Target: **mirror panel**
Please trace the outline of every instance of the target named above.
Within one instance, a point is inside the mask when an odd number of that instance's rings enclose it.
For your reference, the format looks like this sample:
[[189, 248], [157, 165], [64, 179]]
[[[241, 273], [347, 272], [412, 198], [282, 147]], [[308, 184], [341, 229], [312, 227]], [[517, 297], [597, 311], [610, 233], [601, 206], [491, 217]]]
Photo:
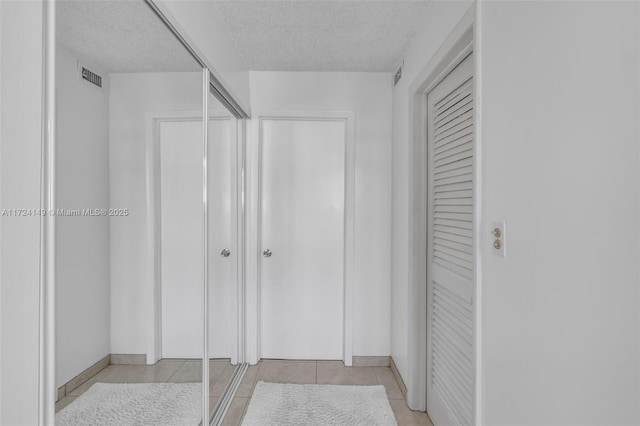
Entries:
[[[80, 413], [106, 417], [113, 423], [127, 421], [117, 417], [125, 411], [114, 408], [127, 403], [146, 415], [133, 422], [153, 423], [176, 413], [167, 411], [178, 407], [183, 424], [197, 424], [211, 413], [224, 393], [238, 363], [237, 296], [238, 253], [237, 192], [237, 120], [210, 93], [203, 75], [208, 75], [145, 1], [140, 0], [118, 1], [56, 1], [56, 194], [58, 211], [56, 217], [56, 423], [64, 425]], [[203, 113], [204, 97], [208, 96], [209, 112]], [[205, 211], [203, 194], [210, 204]], [[209, 378], [202, 381], [207, 365]], [[205, 141], [209, 152], [204, 162]], [[204, 163], [211, 165], [206, 176]], [[209, 130], [205, 136], [204, 116]], [[208, 340], [205, 353], [205, 329]]]
[[[209, 116], [208, 129], [208, 181], [209, 265], [208, 279], [209, 283], [208, 307], [209, 321], [208, 355], [210, 360], [210, 400], [212, 407], [218, 406], [228, 388], [238, 363], [237, 319], [238, 293], [237, 289], [239, 248], [238, 244], [237, 201], [237, 120], [209, 90], [208, 95]], [[210, 414], [213, 418], [214, 412], [213, 408]]]

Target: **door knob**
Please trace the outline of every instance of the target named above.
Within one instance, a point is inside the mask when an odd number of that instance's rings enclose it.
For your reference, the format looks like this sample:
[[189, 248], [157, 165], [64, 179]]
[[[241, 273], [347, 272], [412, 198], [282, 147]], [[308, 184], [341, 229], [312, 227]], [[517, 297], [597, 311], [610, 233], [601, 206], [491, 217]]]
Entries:
[[225, 249], [220, 253], [222, 257], [229, 257], [230, 255], [230, 250], [226, 249]]
[[267, 257], [271, 257], [272, 253], [270, 249], [267, 249], [263, 251], [263, 256], [269, 258]]

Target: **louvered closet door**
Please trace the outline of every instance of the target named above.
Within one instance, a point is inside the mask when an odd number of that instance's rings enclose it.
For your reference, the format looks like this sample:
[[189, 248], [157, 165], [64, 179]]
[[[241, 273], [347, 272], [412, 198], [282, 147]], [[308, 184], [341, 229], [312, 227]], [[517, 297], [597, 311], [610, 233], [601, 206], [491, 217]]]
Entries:
[[474, 129], [473, 60], [471, 54], [427, 95], [429, 184], [428, 203], [428, 377], [427, 403], [428, 411], [436, 426], [449, 424], [468, 425], [474, 423], [474, 412], [473, 408], [475, 372], [474, 351], [474, 310], [473, 303], [474, 283], [473, 278], [475, 266], [474, 257]]

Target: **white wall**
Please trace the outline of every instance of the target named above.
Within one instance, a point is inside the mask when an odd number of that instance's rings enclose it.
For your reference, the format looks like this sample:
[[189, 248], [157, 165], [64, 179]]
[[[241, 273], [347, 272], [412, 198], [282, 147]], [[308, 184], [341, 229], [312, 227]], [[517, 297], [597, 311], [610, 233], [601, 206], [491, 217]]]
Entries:
[[415, 37], [404, 54], [398, 66], [404, 61], [403, 77], [393, 90], [393, 166], [391, 268], [391, 354], [402, 377], [408, 382], [409, 307], [408, 274], [410, 258], [409, 243], [409, 157], [409, 87], [421, 69], [427, 64], [444, 40], [468, 9], [472, 1], [437, 1], [429, 3]]
[[390, 354], [390, 276], [391, 164], [391, 93], [392, 81], [390, 73], [324, 73], [302, 72], [251, 72], [251, 108], [255, 111], [262, 109], [272, 110], [277, 109], [346, 110], [355, 111], [356, 164], [355, 169], [355, 235], [353, 356], [385, 356]]
[[[0, 52], [2, 56], [0, 72], [0, 86], [2, 90], [0, 101], [0, 114], [2, 125], [0, 129], [0, 209], [36, 209], [40, 207], [40, 182], [43, 88], [42, 83], [43, 55], [42, 32], [42, 1], [19, 2], [1, 1], [0, 6]], [[38, 373], [40, 217], [12, 217], [0, 216], [0, 294], [0, 335], [2, 339], [0, 358], [0, 425], [33, 425], [38, 423]]]
[[[483, 409], [482, 422], [487, 425], [530, 424], [639, 424], [639, 247], [640, 197], [639, 172], [639, 34], [637, 2], [483, 2], [481, 7], [482, 171], [482, 248], [483, 316], [482, 339]], [[492, 257], [488, 226], [493, 219], [507, 221], [507, 258]]]
[[[484, 2], [480, 2], [480, 60], [478, 82], [480, 89], [482, 181], [481, 193], [482, 211], [481, 233], [482, 307], [481, 390], [480, 421], [486, 425], [515, 424], [637, 424], [640, 419], [639, 270], [640, 164], [639, 135], [640, 92], [639, 5], [631, 2]], [[406, 376], [407, 320], [407, 208], [408, 87], [468, 6], [455, 2], [431, 2], [423, 29], [405, 55], [404, 78], [394, 91], [394, 125], [392, 354], [402, 374]], [[507, 221], [507, 259], [493, 257], [488, 225], [495, 220]]]
[[250, 101], [250, 88], [248, 68], [244, 60], [238, 53], [233, 42], [227, 33], [225, 25], [220, 18], [215, 2], [195, 0], [155, 0], [156, 4], [190, 44], [209, 64], [211, 70], [233, 96], [236, 101], [249, 113]]
[[[56, 385], [60, 386], [110, 353], [109, 322], [109, 217], [61, 217], [57, 218], [56, 262]], [[108, 106], [109, 82], [108, 75], [93, 67], [95, 71], [103, 76], [103, 87], [99, 88], [78, 78], [77, 62], [79, 58], [86, 66], [94, 66], [59, 44], [56, 49], [57, 129], [57, 207], [63, 209], [93, 209], [109, 207], [109, 171]]]
[[148, 270], [149, 255], [147, 248], [147, 205], [145, 175], [146, 165], [145, 142], [147, 127], [146, 112], [166, 111], [202, 111], [202, 73], [156, 73], [112, 74], [110, 78], [111, 89], [109, 110], [110, 126], [110, 146], [109, 157], [110, 179], [110, 202], [112, 208], [128, 208], [131, 214], [125, 218], [112, 218], [110, 223], [111, 293], [111, 352], [118, 354], [147, 354], [147, 313], [144, 308], [149, 295], [145, 293], [150, 286], [151, 277]]
[[[1, 29], [3, 25], [2, 20], [3, 12], [3, 8], [0, 6], [0, 99], [3, 99], [2, 92], [3, 81], [2, 77], [3, 63], [3, 57], [2, 52], [4, 47], [2, 41], [4, 37]], [[2, 328], [0, 325], [0, 421], [2, 418], [2, 404], [3, 400], [2, 395], [3, 391], [2, 380], [3, 376], [2, 359], [3, 348], [2, 339]], [[2, 319], [2, 283], [1, 262], [0, 265], [0, 319]], [[0, 130], [0, 166], [2, 163], [2, 144], [3, 134]], [[2, 202], [2, 173], [0, 173], [0, 205]], [[2, 128], [3, 117], [2, 114], [2, 104], [0, 101], [0, 129]], [[2, 259], [2, 245], [0, 242], [0, 263]], [[2, 222], [0, 219], [0, 237], [2, 234]]]
[[[40, 204], [40, 190], [42, 95], [43, 67], [42, 0], [27, 1], [0, 1], [0, 52], [1, 56], [0, 83], [3, 92], [0, 101], [0, 113], [2, 125], [0, 129], [0, 208], [38, 208]], [[0, 335], [2, 339], [0, 350], [0, 424], [21, 425], [32, 425], [38, 422], [38, 352], [39, 296], [38, 290], [40, 221], [37, 217], [13, 218], [1, 217], [0, 222], [0, 295]], [[244, 105], [248, 105], [248, 74], [240, 70], [236, 72], [223, 70], [237, 68], [221, 66], [223, 78]], [[202, 22], [198, 30], [191, 30], [200, 45], [206, 46], [220, 39], [208, 38], [207, 27], [216, 28], [203, 16], [196, 20], [182, 19], [186, 22]], [[213, 65], [218, 68], [216, 54], [206, 53]]]

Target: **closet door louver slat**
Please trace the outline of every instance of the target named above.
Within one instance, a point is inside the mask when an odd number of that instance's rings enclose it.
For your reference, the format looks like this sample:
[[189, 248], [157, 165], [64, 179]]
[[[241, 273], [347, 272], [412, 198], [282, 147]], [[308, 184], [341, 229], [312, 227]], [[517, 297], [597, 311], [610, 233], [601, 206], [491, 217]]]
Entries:
[[432, 386], [449, 410], [452, 418], [460, 425], [472, 425], [473, 382], [472, 378], [473, 325], [472, 311], [465, 309], [466, 302], [461, 298], [451, 293], [434, 281], [433, 283], [434, 293], [432, 309], [434, 318], [432, 324], [435, 337], [432, 344]]
[[[442, 219], [450, 222], [441, 222], [440, 229], [447, 233], [454, 233], [451, 228], [459, 228], [472, 229], [473, 221], [473, 166], [469, 164], [473, 159], [473, 132], [463, 135], [464, 143], [459, 144], [459, 139], [453, 138], [433, 150], [434, 175], [433, 190], [435, 194], [457, 195], [456, 204], [440, 203], [432, 205], [435, 220]], [[434, 262], [439, 259], [468, 268], [472, 271], [473, 263], [471, 240], [467, 246], [469, 251], [460, 251], [458, 247], [452, 245], [449, 240], [437, 238], [433, 229], [433, 244]], [[463, 96], [471, 104], [472, 79], [468, 79], [458, 88], [436, 104], [433, 120], [433, 134], [438, 135], [441, 131], [438, 120], [442, 114], [450, 111], [452, 103]], [[473, 110], [471, 109], [454, 120], [467, 129], [473, 128]], [[468, 159], [460, 168], [452, 170], [452, 165]], [[462, 222], [455, 226], [451, 225], [451, 221]], [[465, 190], [470, 191], [463, 194], [454, 194]], [[457, 207], [463, 203], [467, 208]], [[459, 174], [452, 174], [456, 170]], [[444, 125], [449, 126], [450, 122]]]

